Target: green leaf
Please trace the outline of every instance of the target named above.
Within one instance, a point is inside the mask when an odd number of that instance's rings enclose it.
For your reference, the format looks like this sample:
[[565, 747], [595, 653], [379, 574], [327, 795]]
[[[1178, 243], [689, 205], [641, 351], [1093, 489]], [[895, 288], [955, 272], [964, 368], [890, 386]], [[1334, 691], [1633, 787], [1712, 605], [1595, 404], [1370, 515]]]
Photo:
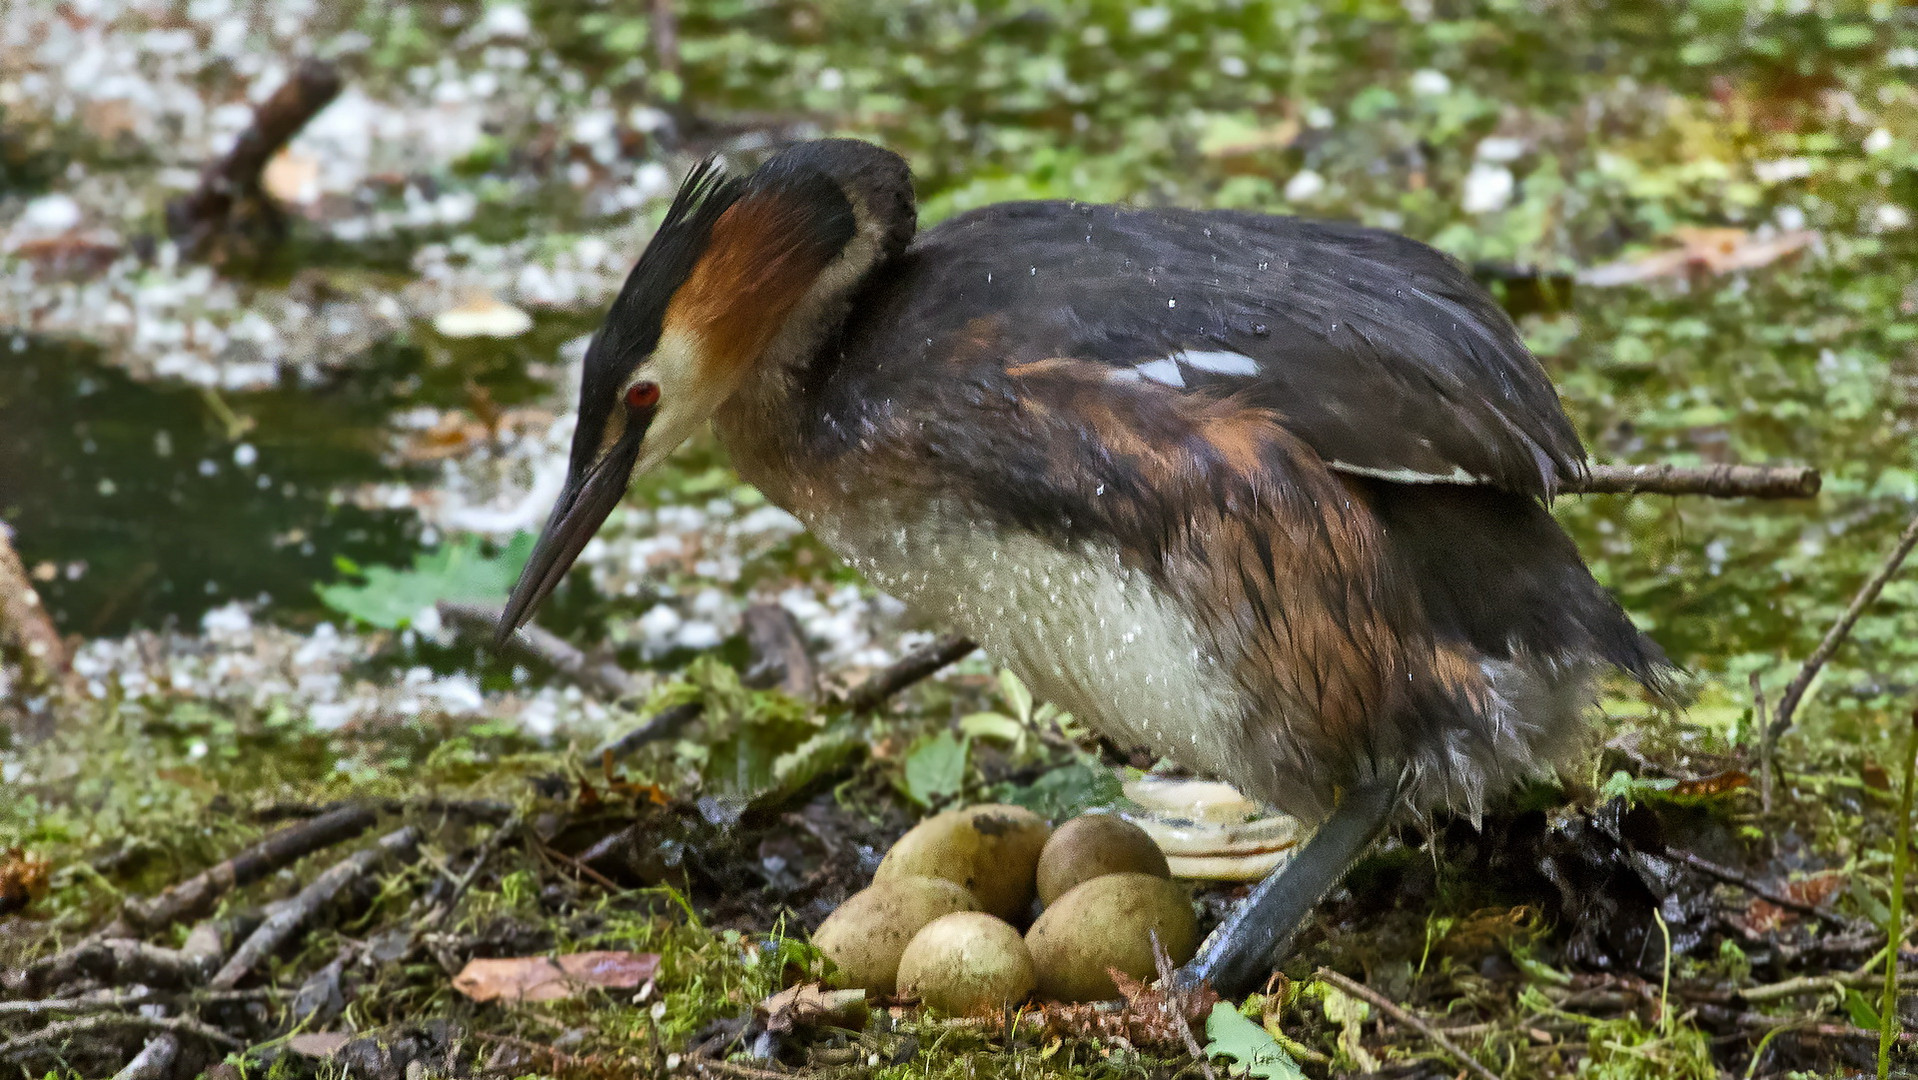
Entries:
[[900, 786], [903, 793], [917, 804], [928, 808], [938, 801], [956, 796], [963, 786], [969, 750], [969, 739], [961, 740], [947, 730], [937, 734], [917, 740], [907, 752]]
[[970, 714], [960, 719], [958, 728], [966, 735], [978, 738], [988, 738], [1017, 744], [1023, 739], [1026, 729], [1016, 719], [1000, 714], [983, 712]]
[[[419, 612], [441, 600], [502, 603], [531, 553], [535, 536], [521, 531], [497, 556], [487, 556], [479, 539], [469, 536], [416, 556], [410, 569], [376, 566], [346, 570], [362, 577], [360, 582], [315, 586], [321, 599], [329, 608], [360, 622], [387, 629], [404, 629]], [[343, 570], [351, 565], [339, 560]]]
[[1123, 796], [1122, 785], [1117, 776], [1094, 759], [1081, 758], [1050, 770], [1028, 786], [999, 785], [993, 794], [994, 800], [1024, 807], [1049, 820], [1061, 821], [1091, 809], [1109, 806]]
[[1017, 676], [1007, 669], [1002, 669], [998, 676], [998, 681], [1009, 708], [1010, 715], [1021, 720], [1029, 719], [1032, 715], [1034, 699], [1030, 691]]
[[1880, 1014], [1857, 989], [1849, 988], [1845, 990], [1844, 1006], [1850, 1019], [1855, 1026], [1869, 1030], [1877, 1030], [1881, 1022]]
[[1241, 1015], [1228, 1003], [1222, 1001], [1215, 1004], [1205, 1026], [1207, 1056], [1225, 1056], [1235, 1062], [1228, 1069], [1231, 1075], [1251, 1077], [1261, 1080], [1303, 1080], [1304, 1075], [1290, 1055], [1259, 1025]]

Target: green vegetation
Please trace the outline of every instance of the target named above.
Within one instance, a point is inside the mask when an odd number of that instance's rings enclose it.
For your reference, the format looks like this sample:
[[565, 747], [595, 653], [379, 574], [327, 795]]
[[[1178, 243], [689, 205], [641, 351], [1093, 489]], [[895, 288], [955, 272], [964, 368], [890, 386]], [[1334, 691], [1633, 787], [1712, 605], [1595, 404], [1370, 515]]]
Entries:
[[[658, 108], [680, 132], [635, 151], [707, 147], [715, 130], [761, 127], [859, 135], [899, 149], [918, 170], [925, 223], [1002, 198], [1051, 198], [1234, 207], [1355, 219], [1425, 239], [1470, 263], [1516, 313], [1598, 461], [1811, 463], [1824, 471], [1815, 503], [1595, 496], [1562, 500], [1557, 511], [1607, 585], [1688, 671], [1686, 708], [1671, 715], [1619, 690], [1580, 774], [1535, 798], [1564, 827], [1571, 803], [1614, 798], [1766, 882], [1840, 879], [1814, 901], [1882, 941], [1900, 926], [1905, 834], [1888, 783], [1918, 690], [1918, 570], [1896, 578], [1821, 676], [1781, 748], [1773, 806], [1739, 784], [1694, 791], [1683, 780], [1758, 763], [1753, 677], [1773, 701], [1918, 507], [1918, 22], [1910, 5], [1829, 0], [1674, 3], [1520, 0], [1172, 0], [1147, 7], [1100, 0], [684, 0], [674, 66], [661, 65], [645, 5], [546, 0], [527, 9], [554, 115], [491, 133], [435, 185], [479, 200], [471, 235], [547, 260], [574, 241], [658, 217], [660, 202], [610, 213], [582, 199], [555, 153], [572, 112]], [[699, 700], [704, 726], [612, 764], [483, 719], [320, 730], [276, 700], [214, 702], [115, 692], [50, 745], [1, 757], [0, 855], [17, 846], [53, 861], [52, 892], [0, 934], [0, 968], [47, 954], [95, 929], [119, 904], [208, 867], [273, 828], [273, 805], [390, 797], [428, 831], [427, 856], [277, 959], [268, 973], [289, 989], [348, 946], [421, 917], [413, 898], [470, 860], [486, 829], [434, 815], [425, 799], [489, 799], [602, 836], [637, 820], [678, 859], [607, 889], [551, 853], [576, 838], [557, 831], [503, 845], [445, 929], [490, 955], [606, 948], [662, 954], [651, 997], [608, 992], [551, 1006], [473, 1005], [452, 992], [443, 964], [417, 949], [362, 983], [336, 1029], [368, 1030], [439, 1017], [559, 1052], [510, 1058], [527, 1075], [655, 1075], [777, 990], [822, 972], [799, 927], [864, 873], [857, 848], [881, 846], [926, 811], [965, 801], [1013, 801], [1056, 819], [1122, 798], [1083, 730], [975, 663], [952, 681], [916, 688], [881, 718], [853, 718], [741, 682], [745, 645], [735, 637], [710, 656], [667, 653], [650, 707]], [[1435, 1051], [1309, 975], [1326, 962], [1407, 1003], [1509, 1080], [1570, 1074], [1607, 1079], [1837, 1073], [1869, 1064], [1875, 1037], [1803, 1034], [1808, 1027], [1876, 1029], [1885, 1010], [1848, 983], [1746, 1006], [1729, 995], [1799, 973], [1786, 952], [1838, 935], [1760, 909], [1734, 888], [1708, 932], [1648, 938], [1643, 956], [1565, 955], [1574, 926], [1550, 925], [1483, 868], [1400, 846], [1360, 867], [1351, 902], [1269, 997], [1218, 1010], [1200, 1034], [1238, 1076], [1291, 1077], [1279, 1047], [1315, 1076], [1401, 1066]], [[1072, 1035], [1031, 1039], [910, 1015], [810, 1037], [810, 1073], [883, 1078], [1194, 1076], [1180, 1054]], [[397, 634], [436, 598], [501, 598], [531, 541], [496, 552], [454, 536], [402, 567], [352, 566], [315, 585], [326, 607], [388, 634], [365, 666], [376, 681], [410, 665], [468, 671], [484, 661]], [[327, 16], [369, 43], [342, 61], [371, 95], [440, 69], [483, 69], [486, 51], [459, 34], [486, 6], [347, 4]], [[51, 128], [0, 138], [0, 196], [57, 189], [62, 154], [147, 185], [150, 162]], [[619, 597], [569, 584], [552, 625], [637, 667], [638, 647], [601, 627], [638, 616], [697, 575], [674, 563]], [[760, 505], [704, 441], [633, 494], [642, 506]], [[809, 538], [777, 538], [750, 552], [732, 588], [857, 580]], [[298, 240], [326, 273], [394, 266], [450, 230], [433, 226], [364, 245]], [[1677, 272], [1609, 288], [1578, 281], [1578, 272], [1689, 247], [1701, 253]], [[843, 844], [803, 889], [765, 868], [810, 827]], [[452, 346], [384, 341], [450, 401]], [[1804, 248], [1719, 273], [1709, 245], [1745, 252], [1808, 231]], [[227, 896], [224, 917], [286, 895], [290, 880], [275, 877]], [[541, 351], [590, 324], [570, 314], [541, 331]], [[496, 377], [524, 402], [535, 382], [518, 369]], [[290, 871], [308, 881], [336, 857], [320, 853]], [[321, 1069], [281, 1057], [271, 1076]], [[486, 667], [486, 689], [521, 685]], [[232, 1058], [255, 1076], [261, 1049]]]

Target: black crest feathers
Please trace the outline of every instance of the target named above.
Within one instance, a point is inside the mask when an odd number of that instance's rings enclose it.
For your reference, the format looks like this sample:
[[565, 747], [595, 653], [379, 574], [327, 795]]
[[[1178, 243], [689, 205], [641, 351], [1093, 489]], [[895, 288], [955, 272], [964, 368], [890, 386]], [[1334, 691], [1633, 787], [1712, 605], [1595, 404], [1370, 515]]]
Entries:
[[727, 175], [716, 159], [708, 158], [696, 165], [681, 185], [660, 226], [628, 276], [590, 346], [584, 362], [579, 421], [575, 436], [574, 459], [580, 458], [582, 439], [595, 448], [617, 393], [636, 365], [657, 346], [668, 306], [675, 292], [687, 280], [709, 241], [715, 221], [744, 193], [745, 180]]

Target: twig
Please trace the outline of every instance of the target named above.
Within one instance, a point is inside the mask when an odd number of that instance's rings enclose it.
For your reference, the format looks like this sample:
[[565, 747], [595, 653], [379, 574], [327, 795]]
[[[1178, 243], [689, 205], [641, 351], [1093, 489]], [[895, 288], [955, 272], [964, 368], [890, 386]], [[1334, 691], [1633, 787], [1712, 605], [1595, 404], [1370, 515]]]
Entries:
[[[1875, 972], [1862, 971], [1824, 975], [1792, 977], [1779, 982], [1734, 991], [1735, 997], [1751, 1004], [1761, 1004], [1809, 994], [1848, 989], [1867, 990], [1880, 987], [1881, 977]], [[1899, 975], [1897, 982], [1901, 988], [1918, 987], [1918, 972], [1904, 972]]]
[[132, 936], [138, 933], [150, 933], [210, 913], [224, 893], [250, 884], [313, 853], [355, 837], [371, 826], [377, 818], [375, 810], [366, 804], [348, 804], [316, 818], [282, 829], [217, 865], [170, 888], [148, 903], [129, 898], [123, 908], [120, 922], [126, 924], [125, 932], [111, 936]]
[[842, 703], [844, 709], [855, 714], [872, 711], [893, 695], [962, 659], [977, 648], [975, 643], [959, 636], [944, 636], [918, 648], [870, 677], [846, 695]]
[[136, 1012], [98, 1014], [48, 1025], [35, 1031], [0, 1043], [0, 1060], [16, 1056], [25, 1051], [47, 1048], [48, 1044], [106, 1029], [132, 1027], [163, 1031], [170, 1034], [191, 1036], [229, 1050], [245, 1048], [246, 1043], [212, 1026], [191, 1018], [151, 1016]]
[[595, 749], [591, 757], [596, 760], [609, 756], [619, 759], [648, 744], [671, 738], [694, 720], [703, 715], [704, 703], [695, 701], [677, 704], [661, 710], [642, 724], [604, 743]]
[[[50, 691], [57, 696], [77, 697], [81, 686], [73, 674], [64, 644], [12, 543], [6, 525], [0, 522], [0, 650], [16, 654], [29, 689]], [[29, 727], [15, 733], [22, 737], [41, 738], [51, 733], [51, 714], [43, 714], [27, 719]]]
[[204, 977], [211, 965], [207, 956], [162, 947], [127, 938], [95, 938], [9, 973], [0, 986], [10, 992], [23, 992], [33, 985], [63, 982], [77, 975], [88, 974], [112, 982], [150, 984], [184, 984]]
[[1839, 929], [1848, 930], [1853, 928], [1853, 924], [1841, 916], [1821, 907], [1792, 898], [1732, 869], [1703, 858], [1690, 851], [1667, 851], [1670, 857], [1713, 878], [1738, 887], [1778, 907], [1816, 918]]
[[[1195, 1036], [1181, 1006], [1176, 1006], [1171, 1009], [1175, 1026], [1188, 1052], [1198, 1064], [1205, 1080], [1217, 1080], [1210, 1059]], [[1179, 994], [1177, 979], [1171, 961], [1162, 944], [1156, 929], [1149, 929], [1148, 934], [1158, 975], [1161, 992], [1167, 994]]]
[[169, 1033], [152, 1038], [136, 1056], [114, 1076], [113, 1080], [166, 1080], [171, 1076], [173, 1064], [178, 1055], [179, 1045], [177, 1038]]
[[404, 857], [414, 854], [420, 837], [415, 827], [407, 826], [386, 835], [374, 845], [358, 852], [328, 869], [272, 915], [238, 947], [209, 984], [216, 989], [230, 989], [242, 980], [256, 963], [276, 951], [340, 892], [370, 872], [389, 854]]
[[522, 817], [516, 812], [511, 818], [496, 827], [480, 845], [468, 867], [455, 882], [447, 900], [422, 916], [415, 933], [430, 931], [435, 928], [456, 910], [463, 897], [486, 864], [490, 861], [506, 838], [520, 832]]
[[[918, 648], [869, 677], [836, 702], [828, 703], [827, 708], [838, 708], [854, 714], [873, 711], [894, 694], [934, 674], [972, 652], [977, 646], [968, 640], [957, 637], [943, 637]], [[638, 727], [602, 744], [592, 755], [596, 760], [608, 754], [620, 758], [651, 742], [670, 737], [702, 713], [703, 704], [691, 701], [664, 709]]]
[[563, 863], [582, 875], [590, 878], [614, 893], [625, 892], [624, 888], [597, 870], [574, 857], [534, 838], [543, 853]]
[[1725, 465], [1697, 467], [1660, 464], [1652, 465], [1593, 465], [1588, 479], [1566, 485], [1566, 492], [1593, 494], [1633, 494], [1698, 495], [1720, 498], [1813, 498], [1819, 493], [1823, 482], [1819, 471], [1813, 467]]
[[418, 798], [385, 797], [381, 798], [340, 800], [323, 803], [285, 802], [272, 803], [251, 812], [252, 820], [263, 822], [291, 819], [306, 819], [326, 815], [346, 807], [364, 806], [383, 814], [433, 814], [468, 817], [495, 825], [506, 820], [515, 812], [512, 804], [504, 801], [484, 799], [462, 800], [436, 797]]
[[1317, 978], [1331, 984], [1343, 992], [1372, 1004], [1401, 1024], [1418, 1032], [1459, 1062], [1464, 1069], [1482, 1080], [1501, 1080], [1498, 1076], [1453, 1042], [1441, 1031], [1367, 986], [1325, 967], [1319, 967], [1315, 973]]
[[1806, 660], [1781, 697], [1766, 738], [1774, 743], [1790, 728], [1795, 711], [1818, 672], [1844, 642], [1863, 613], [1877, 598], [1918, 542], [1918, 516], [1914, 516], [1901, 535], [1897, 544], [1878, 569], [1859, 590], [1844, 613], [1828, 632], [1813, 654]]
[[[603, 697], [618, 698], [634, 696], [641, 692], [640, 682], [614, 664], [593, 659], [558, 636], [530, 623], [506, 640], [506, 650], [549, 667], [564, 679]], [[490, 642], [502, 613], [499, 606], [443, 600], [435, 606], [441, 618], [457, 632], [474, 640]]]
[[229, 226], [237, 205], [245, 203], [266, 207], [269, 214], [278, 214], [261, 188], [261, 177], [270, 159], [339, 94], [343, 84], [339, 73], [330, 63], [310, 58], [302, 62], [289, 80], [256, 108], [251, 123], [226, 155], [204, 167], [197, 190], [169, 204], [166, 213], [170, 235], [196, 256], [206, 254], [216, 238]]
[[38, 1015], [48, 1013], [83, 1013], [130, 1010], [145, 1005], [187, 999], [197, 1003], [211, 1003], [264, 1000], [274, 995], [271, 991], [263, 990], [193, 992], [187, 995], [148, 990], [134, 993], [106, 993], [81, 997], [40, 999], [16, 1001], [0, 1001], [0, 1016], [17, 1015]]

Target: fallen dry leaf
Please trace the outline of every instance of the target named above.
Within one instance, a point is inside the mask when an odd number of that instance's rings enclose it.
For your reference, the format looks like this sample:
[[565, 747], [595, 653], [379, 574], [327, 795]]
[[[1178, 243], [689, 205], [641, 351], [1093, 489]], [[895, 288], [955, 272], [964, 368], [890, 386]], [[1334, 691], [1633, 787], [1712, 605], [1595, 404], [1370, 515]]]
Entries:
[[661, 962], [659, 954], [640, 954], [624, 951], [592, 951], [558, 956], [484, 959], [471, 960], [453, 980], [454, 988], [474, 1001], [548, 1001], [569, 998], [591, 988], [634, 989], [655, 975]]
[[816, 982], [794, 986], [771, 995], [758, 1005], [758, 1010], [765, 1020], [766, 1031], [785, 1032], [801, 1026], [828, 1026], [858, 1030], [864, 1027], [869, 1009], [864, 990], [828, 990]]
[[325, 1059], [333, 1056], [353, 1038], [351, 1034], [340, 1032], [312, 1032], [293, 1035], [287, 1041], [288, 1048], [297, 1053], [310, 1058]]
[[[1821, 908], [1844, 884], [1845, 876], [1837, 872], [1829, 872], [1808, 878], [1784, 883], [1778, 891], [1796, 902]], [[1761, 898], [1753, 898], [1744, 913], [1733, 917], [1749, 932], [1755, 934], [1771, 933], [1779, 928], [1800, 918], [1799, 912], [1779, 906]]]
[[36, 858], [19, 847], [12, 847], [0, 852], [0, 917], [22, 911], [31, 903], [45, 896], [48, 890], [51, 867], [50, 861]]

